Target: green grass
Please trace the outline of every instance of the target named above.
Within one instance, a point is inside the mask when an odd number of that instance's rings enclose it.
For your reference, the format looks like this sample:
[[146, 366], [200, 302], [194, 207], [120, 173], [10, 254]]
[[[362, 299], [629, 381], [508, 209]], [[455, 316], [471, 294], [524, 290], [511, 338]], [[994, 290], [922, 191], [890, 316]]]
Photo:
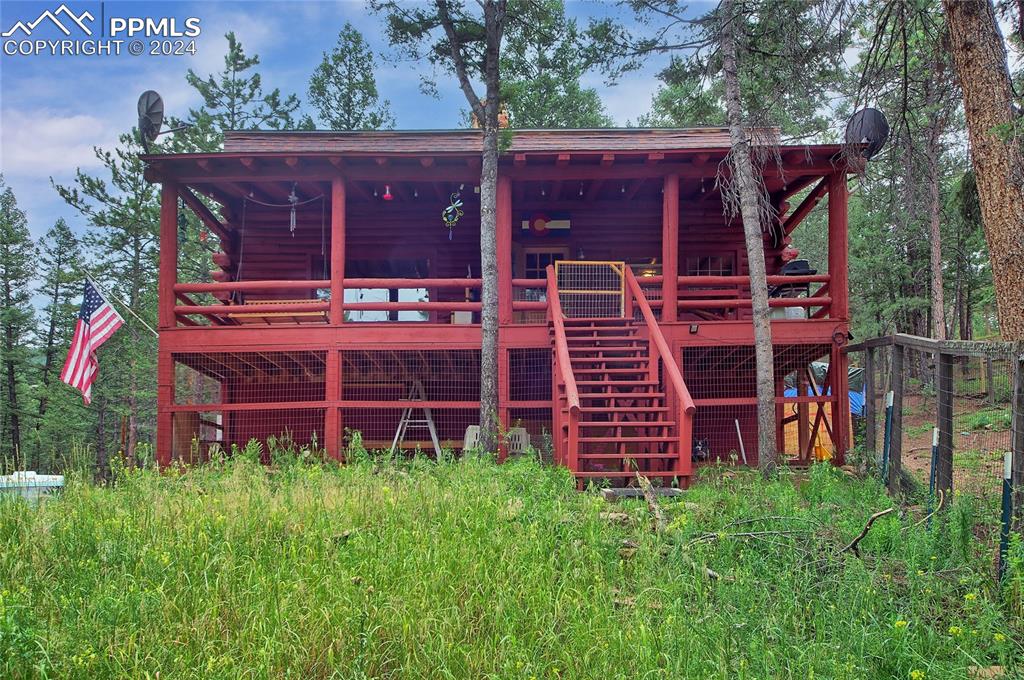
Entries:
[[[973, 540], [968, 506], [954, 505], [945, 524], [931, 534], [896, 514], [880, 519], [861, 544], [862, 558], [837, 552], [859, 532], [870, 513], [891, 506], [878, 484], [854, 480], [828, 465], [766, 483], [753, 474], [712, 469], [680, 500], [663, 500], [671, 528], [657, 536], [643, 502], [605, 503], [597, 494], [576, 492], [566, 472], [523, 459], [498, 466], [484, 460], [383, 464], [362, 460], [344, 468], [290, 463], [268, 471], [243, 455], [226, 464], [164, 477], [148, 471], [122, 474], [112, 488], [72, 483], [62, 497], [32, 508], [20, 502], [0, 502], [0, 677], [321, 678], [965, 678], [968, 667], [1021, 664], [1020, 572], [1013, 572], [1009, 601], [992, 593], [991, 552]], [[694, 565], [707, 565], [723, 576], [711, 582]], [[781, 531], [741, 539], [731, 533]]]
[[987, 408], [958, 416], [956, 420], [956, 428], [964, 430], [978, 430], [985, 429], [999, 431], [1005, 431], [1011, 428], [1012, 415], [1009, 408]]

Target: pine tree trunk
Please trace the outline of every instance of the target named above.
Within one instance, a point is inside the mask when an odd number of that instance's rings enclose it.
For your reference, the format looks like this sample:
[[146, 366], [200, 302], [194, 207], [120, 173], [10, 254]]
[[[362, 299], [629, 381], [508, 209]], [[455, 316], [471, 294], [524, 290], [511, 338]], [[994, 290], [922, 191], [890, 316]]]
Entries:
[[728, 126], [730, 130], [732, 181], [737, 185], [748, 260], [752, 304], [756, 375], [759, 468], [767, 476], [774, 472], [777, 462], [775, 390], [773, 354], [763, 238], [761, 226], [760, 191], [754, 172], [750, 144], [744, 127], [738, 67], [738, 52], [736, 27], [738, 20], [733, 0], [723, 0], [720, 9], [722, 22], [720, 32]]
[[[927, 166], [927, 179], [929, 191], [930, 280], [932, 327], [932, 338], [945, 340], [947, 336], [946, 327], [942, 265], [941, 222], [939, 147], [942, 130], [941, 117], [939, 113], [934, 111], [929, 114], [932, 118], [929, 122], [928, 139], [925, 153]], [[933, 110], [936, 103], [932, 102]]]
[[480, 399], [480, 446], [483, 451], [496, 453], [498, 446], [498, 343], [499, 335], [497, 249], [497, 188], [500, 94], [499, 58], [505, 19], [506, 3], [487, 0], [483, 5], [486, 45], [484, 74], [485, 78], [486, 98], [483, 102], [483, 150], [481, 168], [480, 248], [481, 258], [481, 364]]
[[[7, 397], [7, 424], [10, 437], [10, 450], [16, 461], [21, 454], [20, 423], [18, 411], [17, 378], [16, 366], [14, 357], [15, 345], [15, 330], [12, 321], [5, 324], [3, 331], [4, 335], [5, 377]], [[4, 306], [8, 309], [12, 304], [13, 294], [10, 282], [4, 281]], [[5, 431], [0, 431], [1, 436]]]
[[1000, 138], [999, 126], [1007, 127], [1014, 121], [1013, 98], [1005, 46], [991, 2], [987, 0], [943, 0], [953, 61], [962, 90], [973, 166], [975, 171], [984, 229], [991, 263], [1001, 335], [1004, 340], [1024, 340], [1024, 240], [1020, 235], [1024, 222], [1024, 169], [1018, 140]]
[[[44, 364], [42, 369], [40, 382], [41, 386], [35, 431], [40, 432], [48, 405], [48, 394], [50, 379], [56, 352], [55, 343], [58, 310], [60, 306], [61, 288], [58, 281], [54, 286], [50, 295], [50, 303], [51, 311], [48, 321], [48, 325], [44, 349]], [[56, 271], [60, 271], [63, 267], [62, 261], [58, 260], [55, 265]]]
[[[481, 336], [480, 417], [480, 448], [486, 452], [497, 451], [498, 377], [498, 283], [497, 276], [496, 217], [498, 147], [498, 136], [495, 113], [493, 128], [490, 114], [484, 128], [484, 149], [481, 168], [480, 233], [481, 279]], [[486, 107], [490, 108], [497, 99], [489, 97]]]

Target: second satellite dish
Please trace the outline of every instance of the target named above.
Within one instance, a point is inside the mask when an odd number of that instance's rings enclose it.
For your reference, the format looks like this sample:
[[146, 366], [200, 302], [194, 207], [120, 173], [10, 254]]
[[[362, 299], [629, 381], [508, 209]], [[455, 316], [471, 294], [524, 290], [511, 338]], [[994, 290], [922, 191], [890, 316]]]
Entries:
[[846, 143], [852, 145], [866, 145], [862, 153], [864, 159], [870, 159], [874, 156], [885, 146], [890, 130], [889, 125], [883, 113], [875, 108], [865, 108], [853, 114], [846, 127], [845, 136]]

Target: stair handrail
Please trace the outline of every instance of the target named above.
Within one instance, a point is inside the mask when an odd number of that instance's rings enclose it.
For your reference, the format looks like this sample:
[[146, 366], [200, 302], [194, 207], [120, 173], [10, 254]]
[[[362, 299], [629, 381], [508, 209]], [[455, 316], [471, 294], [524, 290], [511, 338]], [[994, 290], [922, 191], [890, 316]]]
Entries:
[[641, 286], [630, 268], [625, 267], [625, 277], [633, 302], [640, 311], [647, 327], [650, 339], [658, 356], [650, 355], [650, 361], [655, 362], [660, 356], [664, 369], [664, 374], [676, 395], [679, 403], [678, 425], [680, 438], [680, 460], [685, 461], [684, 471], [689, 473], [693, 415], [696, 409], [691, 395], [683, 379], [677, 363], [664, 336]]
[[578, 390], [572, 369], [563, 319], [563, 314], [553, 264], [546, 267], [548, 307], [555, 338], [555, 346], [557, 361], [562, 379], [565, 385], [565, 395], [570, 413], [578, 414], [580, 407]]
[[578, 471], [578, 454], [577, 447], [579, 434], [580, 404], [578, 389], [572, 369], [563, 319], [564, 314], [562, 310], [555, 271], [552, 265], [546, 267], [548, 314], [554, 334], [555, 354], [555, 363], [564, 388], [564, 397], [567, 407], [566, 438], [563, 446], [562, 439], [560, 398], [557, 393], [552, 395], [554, 407], [553, 412], [553, 422], [556, 434], [556, 451], [561, 450], [558, 462], [566, 466], [574, 473]]

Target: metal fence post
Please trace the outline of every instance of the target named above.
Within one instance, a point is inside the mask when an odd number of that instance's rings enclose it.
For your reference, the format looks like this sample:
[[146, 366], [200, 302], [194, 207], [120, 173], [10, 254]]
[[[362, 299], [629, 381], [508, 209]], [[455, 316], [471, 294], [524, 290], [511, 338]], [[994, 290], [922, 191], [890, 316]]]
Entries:
[[888, 475], [892, 438], [892, 433], [894, 397], [893, 392], [889, 391], [885, 397], [885, 420], [883, 440], [883, 447], [880, 468], [880, 479], [885, 484], [889, 483]]
[[888, 486], [891, 492], [897, 491], [899, 487], [899, 478], [902, 467], [902, 428], [904, 380], [904, 347], [896, 340], [892, 347], [892, 374], [891, 378], [893, 398], [893, 402], [888, 467]]
[[864, 436], [865, 440], [864, 447], [866, 451], [874, 453], [876, 449], [876, 410], [874, 401], [875, 383], [874, 371], [875, 353], [874, 348], [865, 348], [865, 376], [864, 385], [865, 401], [864, 405], [865, 427]]
[[1012, 523], [1013, 490], [1012, 481], [1012, 474], [1013, 452], [1005, 452], [1004, 459], [1002, 494], [1002, 506], [998, 560], [998, 577], [1001, 582], [1005, 576], [1009, 537]]
[[933, 511], [934, 500], [936, 492], [936, 479], [938, 448], [938, 428], [933, 428], [932, 444], [930, 454], [929, 492], [928, 517], [926, 528], [930, 530]]
[[937, 402], [937, 426], [939, 430], [937, 480], [937, 488], [942, 490], [947, 496], [952, 493], [953, 485], [953, 409], [954, 403], [953, 356], [937, 349], [938, 359]]

